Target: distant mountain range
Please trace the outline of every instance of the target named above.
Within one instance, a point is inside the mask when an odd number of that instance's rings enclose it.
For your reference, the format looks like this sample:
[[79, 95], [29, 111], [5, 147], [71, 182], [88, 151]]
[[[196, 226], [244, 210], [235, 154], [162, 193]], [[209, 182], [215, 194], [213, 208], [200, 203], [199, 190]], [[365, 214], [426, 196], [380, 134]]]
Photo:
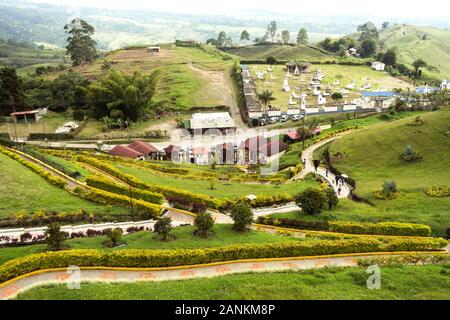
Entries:
[[[294, 39], [298, 30], [302, 27], [308, 29], [311, 42], [316, 42], [328, 36], [337, 37], [354, 32], [358, 25], [370, 19], [375, 23], [380, 25], [385, 19], [379, 17], [374, 20], [369, 17], [303, 17], [291, 13], [283, 15], [279, 14], [272, 14], [263, 10], [255, 10], [255, 12], [238, 12], [235, 17], [226, 16], [165, 13], [146, 10], [116, 10], [89, 8], [78, 8], [32, 3], [27, 1], [9, 0], [3, 0], [0, 4], [0, 38], [20, 41], [46, 43], [60, 46], [64, 45], [66, 37], [64, 33], [63, 26], [74, 17], [81, 17], [94, 25], [97, 31], [95, 37], [101, 49], [114, 49], [132, 44], [142, 44], [172, 42], [176, 39], [190, 39], [205, 41], [210, 38], [217, 38], [218, 33], [223, 30], [237, 42], [240, 34], [245, 28], [249, 31], [252, 39], [263, 36], [267, 23], [271, 20], [278, 21], [280, 31], [286, 29], [291, 32], [291, 38]], [[435, 19], [429, 25], [441, 27], [450, 27], [450, 21]], [[398, 21], [418, 24], [413, 21]]]

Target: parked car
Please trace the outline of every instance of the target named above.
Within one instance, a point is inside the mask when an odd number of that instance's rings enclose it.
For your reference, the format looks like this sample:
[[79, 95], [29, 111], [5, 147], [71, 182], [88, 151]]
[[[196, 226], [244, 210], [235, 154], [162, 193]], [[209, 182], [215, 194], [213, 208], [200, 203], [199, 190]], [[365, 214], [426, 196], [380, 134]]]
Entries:
[[269, 120], [270, 123], [273, 124], [277, 123], [280, 119], [277, 117], [271, 117]]
[[304, 118], [304, 116], [302, 115], [293, 115], [292, 117], [292, 121], [298, 121]]
[[289, 120], [289, 116], [287, 115], [282, 115], [280, 119], [281, 122], [285, 122]]

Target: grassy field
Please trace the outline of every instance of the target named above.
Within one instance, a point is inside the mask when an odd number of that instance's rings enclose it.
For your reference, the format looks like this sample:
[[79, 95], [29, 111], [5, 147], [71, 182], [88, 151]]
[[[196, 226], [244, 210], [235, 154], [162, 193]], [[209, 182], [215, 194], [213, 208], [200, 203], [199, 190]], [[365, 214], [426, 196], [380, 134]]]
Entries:
[[[357, 181], [357, 192], [363, 196], [370, 196], [373, 191], [378, 190], [384, 181], [392, 179], [396, 181], [400, 190], [409, 191], [421, 191], [425, 188], [432, 185], [447, 184], [450, 180], [450, 173], [448, 169], [450, 152], [449, 146], [449, 138], [450, 108], [435, 112], [425, 113], [420, 116], [425, 122], [422, 126], [412, 126], [415, 116], [388, 123], [380, 123], [347, 136], [332, 143], [330, 147], [330, 155], [336, 160], [332, 163], [340, 170], [348, 174]], [[406, 145], [410, 145], [420, 154], [424, 157], [423, 161], [411, 164], [405, 164], [397, 158], [404, 150]], [[338, 160], [335, 156], [338, 152], [342, 154], [342, 160]]]
[[313, 61], [322, 60], [335, 57], [332, 54], [315, 47], [311, 46], [268, 45], [260, 45], [256, 46], [250, 46], [234, 48], [225, 48], [224, 51], [249, 60], [267, 59], [267, 58], [272, 56], [278, 60], [299, 60], [306, 61], [315, 60]]
[[28, 211], [45, 210], [43, 209], [68, 212], [72, 212], [84, 209], [90, 213], [102, 214], [105, 213], [123, 213], [126, 209], [115, 207], [110, 208], [84, 200], [48, 183], [45, 179], [41, 177], [19, 163], [3, 154], [0, 154], [0, 192], [1, 196], [0, 207], [0, 218], [9, 217], [22, 210]]
[[[330, 143], [330, 154], [334, 165], [341, 171], [356, 180], [356, 193], [375, 203], [374, 207], [345, 200], [331, 214], [328, 218], [342, 220], [379, 221], [398, 221], [422, 223], [430, 225], [435, 235], [443, 235], [445, 228], [450, 226], [450, 197], [442, 198], [432, 198], [423, 193], [428, 186], [447, 184], [450, 180], [449, 161], [449, 137], [450, 109], [445, 109], [435, 112], [424, 113], [419, 116], [426, 122], [421, 126], [410, 126], [417, 115], [395, 121], [377, 123]], [[395, 199], [387, 201], [374, 199], [373, 192], [381, 189], [382, 184], [388, 180], [395, 180], [399, 189], [399, 194]], [[424, 160], [418, 163], [406, 164], [397, 159], [408, 144], [423, 156]], [[320, 159], [320, 153], [323, 149], [317, 151], [315, 157]], [[327, 219], [322, 214], [318, 219]], [[342, 157], [336, 157], [339, 152]]]
[[[102, 243], [106, 241], [106, 237], [96, 237], [67, 240], [66, 243], [73, 249], [92, 249], [111, 250], [134, 249], [188, 249], [217, 247], [235, 244], [274, 243], [289, 241], [301, 241], [296, 238], [270, 234], [265, 232], [251, 231], [244, 233], [238, 233], [232, 230], [232, 225], [223, 225], [215, 224], [214, 229], [215, 234], [213, 238], [205, 239], [196, 237], [192, 234], [196, 229], [192, 226], [186, 226], [174, 228], [172, 234], [177, 238], [169, 242], [163, 242], [153, 239], [154, 234], [148, 231], [144, 231], [123, 236], [122, 238], [126, 245], [113, 249], [104, 247]], [[15, 258], [34, 253], [44, 252], [47, 249], [44, 243], [39, 245], [34, 245], [18, 247], [0, 248], [0, 264]]]
[[366, 283], [368, 276], [365, 268], [332, 268], [311, 270], [295, 272], [283, 272], [258, 274], [254, 273], [224, 276], [206, 279], [185, 280], [153, 283], [148, 282], [123, 284], [83, 283], [80, 290], [68, 290], [67, 286], [57, 285], [47, 285], [36, 288], [19, 295], [18, 299], [80, 300], [121, 299], [169, 300], [186, 299], [235, 300], [239, 299], [258, 300], [276, 300], [281, 299], [294, 300], [361, 300], [365, 299], [376, 300], [448, 300], [450, 296], [450, 270], [448, 265], [430, 265], [426, 266], [381, 267], [381, 290], [369, 290]]
[[412, 69], [412, 63], [419, 58], [423, 59], [429, 65], [438, 69], [436, 70], [430, 70], [424, 69], [424, 75], [432, 77], [439, 80], [450, 77], [450, 31], [431, 27], [419, 27], [407, 25], [400, 25], [389, 28], [380, 33], [380, 40], [384, 41], [387, 47], [393, 47], [397, 48], [398, 62], [409, 65]]
[[[312, 65], [310, 69], [311, 73], [288, 78], [291, 89], [297, 94], [304, 93], [308, 94], [307, 103], [308, 106], [317, 106], [317, 97], [314, 97], [310, 90], [309, 85], [312, 79], [312, 71], [316, 69], [321, 69], [325, 76], [322, 82], [324, 85], [323, 92], [327, 84], [332, 85], [332, 93], [339, 88], [334, 88], [333, 84], [336, 79], [340, 82], [340, 88], [344, 88], [347, 85], [352, 83], [352, 80], [356, 85], [356, 91], [351, 91], [348, 97], [343, 100], [350, 102], [359, 97], [358, 90], [369, 81], [371, 85], [371, 90], [379, 90], [383, 91], [398, 88], [404, 89], [410, 87], [408, 83], [393, 77], [386, 73], [375, 71], [366, 66], [349, 66], [332, 64], [334, 65]], [[273, 72], [267, 73], [264, 80], [260, 80], [254, 75], [258, 93], [264, 90], [269, 90], [273, 92], [275, 99], [272, 104], [275, 107], [279, 107], [285, 111], [289, 106], [289, 98], [292, 92], [284, 92], [282, 89], [284, 80], [286, 76], [286, 67], [278, 65], [272, 67]], [[258, 71], [266, 71], [269, 65], [249, 65], [250, 71], [254, 74]], [[331, 98], [327, 96], [327, 103], [333, 103]]]
[[61, 126], [65, 123], [69, 121], [73, 121], [73, 118], [67, 113], [57, 113], [49, 111], [39, 122], [35, 123], [31, 123], [27, 124], [23, 122], [17, 123], [15, 127], [13, 123], [8, 123], [0, 122], [0, 132], [9, 133], [11, 137], [16, 137], [16, 130], [18, 138], [27, 137], [31, 133], [43, 133], [44, 131], [48, 133], [54, 133], [57, 128]]
[[296, 194], [308, 187], [313, 187], [317, 186], [316, 181], [308, 180], [301, 182], [294, 182], [280, 185], [279, 187], [269, 184], [239, 183], [230, 183], [224, 184], [216, 181], [215, 190], [211, 190], [209, 181], [201, 180], [197, 180], [177, 179], [170, 176], [162, 175], [143, 170], [135, 167], [127, 166], [120, 164], [116, 164], [116, 167], [126, 173], [131, 174], [149, 183], [179, 188], [200, 194], [204, 194], [219, 198], [229, 198], [231, 199], [251, 194], [260, 195], [264, 194], [268, 195], [276, 193], [287, 193]]

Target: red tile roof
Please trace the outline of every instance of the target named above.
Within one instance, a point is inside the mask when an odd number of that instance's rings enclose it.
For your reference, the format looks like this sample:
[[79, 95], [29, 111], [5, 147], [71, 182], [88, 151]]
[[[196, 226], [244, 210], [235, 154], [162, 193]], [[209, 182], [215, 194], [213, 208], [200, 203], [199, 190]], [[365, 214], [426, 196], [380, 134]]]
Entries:
[[139, 152], [127, 147], [127, 146], [118, 145], [112, 149], [109, 153], [114, 156], [118, 156], [135, 159], [140, 157], [144, 155], [143, 154]]
[[181, 148], [181, 147], [173, 145], [169, 145], [169, 146], [163, 149], [166, 153], [167, 154], [171, 154], [173, 152], [180, 152]]
[[259, 151], [264, 154], [268, 157], [272, 157], [271, 156], [287, 150], [288, 146], [287, 144], [281, 141], [272, 141], [274, 142], [270, 142], [260, 148]]
[[132, 149], [140, 153], [147, 155], [159, 152], [154, 146], [148, 143], [140, 141], [134, 141], [132, 144], [128, 145], [128, 148]]
[[244, 145], [243, 147], [248, 150], [249, 149], [254, 150], [258, 150], [263, 146], [267, 144], [270, 140], [261, 136], [255, 136], [257, 137], [247, 138], [249, 139], [245, 140]]
[[298, 132], [296, 131], [290, 131], [285, 134], [289, 137], [289, 138], [293, 140], [297, 140], [299, 137]]

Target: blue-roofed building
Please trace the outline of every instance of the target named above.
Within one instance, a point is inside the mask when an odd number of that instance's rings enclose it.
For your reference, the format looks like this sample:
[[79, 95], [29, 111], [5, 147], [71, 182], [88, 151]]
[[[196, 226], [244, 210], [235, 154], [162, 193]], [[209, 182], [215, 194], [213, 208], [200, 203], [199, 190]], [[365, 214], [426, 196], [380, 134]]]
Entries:
[[368, 91], [360, 92], [360, 93], [363, 97], [376, 98], [392, 98], [396, 95], [394, 91], [376, 91], [370, 92]]

